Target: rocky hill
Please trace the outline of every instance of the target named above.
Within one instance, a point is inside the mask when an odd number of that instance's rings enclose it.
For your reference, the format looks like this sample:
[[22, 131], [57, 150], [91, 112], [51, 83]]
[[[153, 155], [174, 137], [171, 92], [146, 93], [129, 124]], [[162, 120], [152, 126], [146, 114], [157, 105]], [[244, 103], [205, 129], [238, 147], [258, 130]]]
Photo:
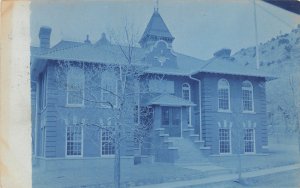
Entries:
[[[270, 126], [270, 133], [274, 132], [289, 133], [294, 133], [299, 130], [300, 95], [300, 24], [298, 27], [289, 33], [275, 37], [268, 41], [259, 45], [259, 50], [260, 68], [278, 77], [278, 79], [267, 82], [266, 86], [267, 92], [267, 101], [268, 119]], [[243, 49], [232, 55], [237, 61], [247, 67], [251, 66], [256, 67], [256, 52], [255, 47], [250, 47], [246, 49]]]

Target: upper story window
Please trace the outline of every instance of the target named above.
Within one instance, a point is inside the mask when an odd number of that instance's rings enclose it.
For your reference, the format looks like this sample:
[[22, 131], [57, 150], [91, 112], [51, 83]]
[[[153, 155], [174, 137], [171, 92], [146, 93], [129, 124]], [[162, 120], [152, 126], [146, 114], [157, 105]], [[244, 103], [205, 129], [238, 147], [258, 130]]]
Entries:
[[111, 72], [106, 71], [102, 73], [101, 80], [101, 102], [103, 102], [103, 106], [107, 107], [116, 106], [117, 102], [117, 80], [118, 82], [116, 75], [112, 72]]
[[182, 86], [182, 98], [189, 101], [191, 100], [191, 98], [190, 85], [188, 83], [184, 83]]
[[167, 80], [151, 79], [153, 80], [149, 80], [149, 92], [156, 93], [166, 93], [173, 94], [174, 92], [174, 81]]
[[245, 80], [242, 84], [242, 93], [243, 107], [243, 111], [248, 112], [252, 112], [254, 111], [253, 94], [253, 87], [251, 83], [252, 82], [246, 81]]
[[220, 79], [218, 82], [218, 110], [221, 111], [230, 111], [230, 87], [228, 81], [225, 79]]
[[47, 71], [45, 71], [44, 75], [43, 73], [41, 77], [40, 92], [40, 100], [39, 98], [40, 102], [40, 109], [44, 109], [46, 107], [47, 101]]
[[67, 76], [67, 104], [70, 105], [83, 105], [84, 103], [84, 84], [85, 80], [84, 69], [81, 67], [73, 66], [69, 68]]

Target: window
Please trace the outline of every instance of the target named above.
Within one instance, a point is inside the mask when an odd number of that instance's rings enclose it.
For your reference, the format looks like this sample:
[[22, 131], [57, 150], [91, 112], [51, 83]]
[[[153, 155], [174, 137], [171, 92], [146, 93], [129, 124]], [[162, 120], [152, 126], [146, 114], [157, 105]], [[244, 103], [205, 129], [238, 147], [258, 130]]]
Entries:
[[190, 95], [190, 85], [188, 83], [184, 83], [182, 86], [182, 98], [186, 100], [190, 101], [191, 96]]
[[245, 153], [254, 153], [255, 151], [255, 133], [254, 129], [245, 129], [244, 141], [245, 145]]
[[101, 155], [104, 156], [113, 156], [115, 153], [115, 149], [113, 136], [114, 130], [112, 127], [106, 127], [101, 130]]
[[40, 109], [44, 109], [46, 107], [47, 101], [47, 72], [46, 70], [44, 74], [42, 74], [41, 80], [40, 95], [40, 100], [39, 98], [40, 104]]
[[82, 138], [83, 140], [82, 131], [82, 127], [80, 126], [68, 126], [66, 132], [66, 155], [69, 156], [82, 156]]
[[253, 87], [251, 83], [252, 82], [246, 81], [245, 80], [242, 84], [242, 93], [243, 107], [243, 111], [253, 112], [254, 111], [253, 96]]
[[178, 107], [162, 107], [162, 125], [180, 125], [181, 123], [181, 109]]
[[85, 82], [84, 69], [81, 67], [79, 67], [71, 66], [68, 71], [67, 82], [67, 104], [70, 105], [83, 105], [84, 103], [84, 80]]
[[231, 146], [230, 133], [230, 129], [229, 129], [221, 128], [223, 129], [219, 129], [219, 144], [220, 154], [227, 154], [231, 152]]
[[117, 95], [116, 97], [117, 91], [117, 79], [113, 72], [110, 72], [106, 71], [102, 73], [101, 82], [101, 101], [103, 102], [103, 106], [107, 107], [111, 107], [111, 105], [116, 106], [117, 102]]
[[223, 111], [229, 111], [230, 109], [230, 87], [228, 81], [224, 79], [220, 79], [218, 82], [218, 110]]

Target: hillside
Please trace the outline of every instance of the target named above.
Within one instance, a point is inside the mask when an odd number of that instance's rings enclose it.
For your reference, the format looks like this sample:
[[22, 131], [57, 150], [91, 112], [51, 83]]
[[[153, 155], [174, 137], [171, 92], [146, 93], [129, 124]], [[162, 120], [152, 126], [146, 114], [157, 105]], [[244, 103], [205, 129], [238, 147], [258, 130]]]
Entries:
[[[278, 79], [266, 83], [267, 95], [267, 101], [268, 119], [270, 126], [270, 133], [290, 133], [295, 132], [299, 126], [300, 98], [300, 24], [298, 27], [289, 33], [275, 37], [268, 41], [259, 45], [259, 50], [260, 68], [278, 77]], [[241, 62], [246, 68], [251, 66], [256, 67], [255, 47], [250, 47], [246, 49], [243, 49], [232, 55], [240, 64]]]
[[[300, 24], [298, 28], [294, 29], [289, 33], [278, 36], [273, 38], [265, 43], [260, 43], [259, 48], [260, 68], [267, 70], [267, 71], [277, 73], [276, 69], [279, 67], [286, 66], [287, 64], [294, 63], [300, 60]], [[246, 49], [242, 49], [232, 56], [238, 60], [246, 66], [256, 66], [255, 59], [256, 52], [255, 51], [255, 47], [251, 47]]]

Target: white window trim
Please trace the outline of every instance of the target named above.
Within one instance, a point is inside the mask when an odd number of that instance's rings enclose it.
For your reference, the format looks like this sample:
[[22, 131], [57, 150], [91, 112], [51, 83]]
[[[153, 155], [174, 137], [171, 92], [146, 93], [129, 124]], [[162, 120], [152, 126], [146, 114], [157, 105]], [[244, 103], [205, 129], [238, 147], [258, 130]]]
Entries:
[[84, 141], [83, 137], [84, 133], [83, 135], [83, 128], [84, 127], [80, 126], [81, 130], [81, 155], [67, 155], [67, 128], [72, 126], [76, 126], [74, 125], [67, 125], [65, 128], [65, 157], [68, 158], [79, 158], [83, 157], [83, 153], [84, 149], [83, 144], [84, 146], [83, 139]]
[[100, 157], [103, 158], [111, 158], [115, 157], [115, 154], [107, 155], [103, 155], [102, 152], [102, 131], [104, 130], [100, 129]]
[[69, 71], [67, 74], [67, 91], [66, 96], [67, 94], [66, 103], [66, 107], [82, 107], [84, 106], [85, 90], [85, 69], [83, 64], [83, 82], [82, 89], [83, 87], [82, 91], [83, 95], [82, 93], [82, 99], [81, 103], [75, 104], [70, 104], [69, 101], [69, 81], [68, 77], [69, 75]]
[[244, 141], [244, 154], [256, 154], [256, 141], [255, 132], [256, 132], [254, 128], [245, 128], [244, 130], [248, 129], [252, 129], [253, 131], [253, 145], [254, 149], [253, 147], [253, 152], [246, 152], [245, 149], [246, 149], [245, 144], [245, 138]]
[[252, 110], [245, 110], [243, 104], [244, 100], [243, 102], [243, 95], [242, 98], [242, 109], [243, 113], [255, 113], [254, 106], [254, 89], [253, 85], [250, 81], [246, 80], [242, 82], [245, 83], [249, 83], [251, 85], [251, 89], [247, 88], [246, 88], [242, 86], [242, 93], [244, 89], [245, 90], [251, 91], [252, 103], [251, 102], [252, 108]]
[[[218, 80], [217, 87], [217, 95], [218, 99], [217, 97], [218, 103], [218, 112], [221, 112], [232, 113], [231, 108], [231, 96], [230, 89], [230, 85], [227, 79], [222, 78]], [[224, 110], [225, 109], [220, 109], [219, 98], [219, 89], [222, 89], [220, 88], [224, 88], [228, 89], [228, 109]], [[219, 83], [221, 80], [225, 80], [228, 84], [228, 87], [219, 87]]]
[[231, 141], [232, 143], [231, 132], [231, 128], [221, 128], [217, 129], [220, 131], [220, 129], [228, 129], [229, 131], [229, 142], [230, 148], [229, 146], [230, 152], [226, 153], [221, 153], [221, 152], [220, 148], [221, 149], [220, 145], [221, 147], [220, 140], [220, 136], [219, 139], [219, 154], [222, 155], [231, 155], [232, 153], [232, 145]]

